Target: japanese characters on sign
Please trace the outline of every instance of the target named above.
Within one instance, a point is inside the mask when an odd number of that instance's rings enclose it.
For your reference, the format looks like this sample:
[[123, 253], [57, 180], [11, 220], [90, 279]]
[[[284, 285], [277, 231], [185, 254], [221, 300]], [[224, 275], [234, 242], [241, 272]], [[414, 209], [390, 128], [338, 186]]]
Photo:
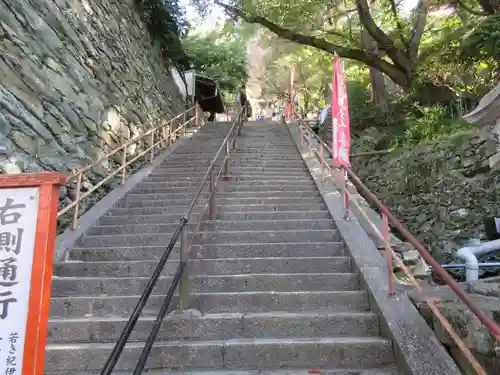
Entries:
[[15, 189], [0, 189], [0, 328], [0, 375], [22, 374], [22, 365], [30, 291], [31, 276], [33, 261], [38, 208], [39, 188], [19, 188]]
[[345, 165], [350, 166], [349, 153], [350, 155], [350, 127], [346, 81], [342, 64], [338, 55], [334, 55], [334, 66], [332, 84], [332, 140], [333, 162], [335, 166]]

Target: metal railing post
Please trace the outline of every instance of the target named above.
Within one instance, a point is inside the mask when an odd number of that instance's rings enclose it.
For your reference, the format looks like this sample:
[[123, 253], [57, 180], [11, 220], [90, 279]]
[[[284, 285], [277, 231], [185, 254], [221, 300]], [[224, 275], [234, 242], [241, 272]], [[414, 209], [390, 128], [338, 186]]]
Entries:
[[168, 128], [168, 146], [170, 147], [172, 143], [173, 139], [172, 138], [172, 130], [173, 126], [172, 122], [170, 122]]
[[121, 184], [123, 185], [125, 184], [126, 176], [127, 173], [126, 168], [127, 150], [128, 146], [125, 146], [123, 150], [121, 167], [124, 169], [122, 169], [122, 173]]
[[198, 104], [199, 103], [195, 102], [195, 128], [199, 127], [198, 126], [199, 117], [198, 114]]
[[310, 131], [309, 130], [308, 135], [309, 152], [309, 156], [312, 157], [313, 155], [312, 138]]
[[82, 178], [82, 173], [79, 173], [78, 176], [77, 181], [76, 192], [75, 201], [77, 202], [75, 207], [74, 208], [73, 213], [72, 230], [76, 230], [78, 217], [79, 209], [79, 204], [81, 188]]
[[232, 135], [233, 137], [231, 141], [231, 150], [234, 150], [236, 146], [236, 137], [238, 133], [238, 128], [239, 126], [237, 121], [239, 121], [236, 118], [236, 126], [234, 130]]
[[225, 180], [229, 180], [230, 164], [230, 158], [229, 160], [230, 152], [230, 147], [229, 138], [226, 142], [225, 152], [224, 171], [224, 178]]
[[395, 294], [395, 285], [393, 277], [392, 249], [390, 243], [390, 237], [389, 222], [386, 214], [382, 212], [383, 226], [383, 231], [382, 231], [385, 244], [386, 252], [386, 257], [388, 276], [388, 280], [389, 296], [393, 297]]
[[187, 123], [186, 125], [187, 118], [187, 114], [188, 113], [184, 112], [183, 117], [183, 125], [184, 123], [183, 132], [183, 136], [186, 136], [187, 132]]
[[150, 162], [152, 162], [154, 158], [154, 130], [151, 134], [151, 143], [150, 158]]
[[321, 179], [323, 184], [325, 180], [325, 173], [324, 168], [325, 170], [324, 155], [324, 147], [322, 143], [320, 145], [320, 154], [321, 172]]
[[348, 218], [348, 197], [346, 192], [347, 186], [347, 180], [346, 171], [343, 166], [340, 167], [341, 181], [341, 185], [343, 201], [343, 209], [344, 219], [347, 220]]
[[188, 235], [188, 229], [187, 224], [182, 228], [181, 239], [181, 252], [180, 263], [185, 262], [185, 266], [184, 271], [180, 280], [179, 288], [180, 306], [180, 310], [187, 310], [189, 307], [189, 269], [188, 265], [189, 257], [188, 250], [189, 252]]
[[216, 193], [215, 174], [213, 173], [213, 169], [211, 170], [210, 179], [210, 191], [209, 212], [209, 216], [210, 220], [215, 220], [216, 218]]
[[237, 122], [238, 120], [237, 135], [240, 136], [241, 136], [241, 131], [243, 123], [243, 117], [241, 109], [238, 113]]

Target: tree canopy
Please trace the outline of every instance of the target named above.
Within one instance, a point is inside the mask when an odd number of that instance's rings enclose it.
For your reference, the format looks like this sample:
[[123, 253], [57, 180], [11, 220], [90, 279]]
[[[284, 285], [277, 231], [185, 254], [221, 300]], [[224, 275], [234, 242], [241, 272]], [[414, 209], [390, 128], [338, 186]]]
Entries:
[[337, 53], [342, 57], [357, 61], [385, 74], [401, 87], [407, 89], [411, 88], [419, 71], [423, 38], [430, 32], [429, 19], [433, 17], [438, 5], [448, 5], [460, 18], [462, 25], [475, 25], [482, 17], [495, 14], [500, 6], [498, 0], [471, 0], [431, 1], [419, 0], [415, 8], [408, 12], [404, 8], [404, 2], [400, 0], [384, 0], [373, 2], [366, 0], [336, 0], [332, 1], [318, 0], [301, 1], [277, 0], [195, 0], [202, 6], [212, 3], [218, 4], [225, 9], [230, 16], [241, 19], [247, 22], [261, 25], [282, 38], [332, 54]]
[[246, 44], [241, 33], [235, 32], [235, 27], [228, 23], [224, 28], [213, 31], [206, 35], [200, 35], [196, 34], [187, 36], [182, 42], [185, 52], [190, 60], [192, 68], [196, 69], [197, 72], [217, 80], [221, 89], [226, 93], [230, 95], [244, 86], [248, 77], [247, 72]]

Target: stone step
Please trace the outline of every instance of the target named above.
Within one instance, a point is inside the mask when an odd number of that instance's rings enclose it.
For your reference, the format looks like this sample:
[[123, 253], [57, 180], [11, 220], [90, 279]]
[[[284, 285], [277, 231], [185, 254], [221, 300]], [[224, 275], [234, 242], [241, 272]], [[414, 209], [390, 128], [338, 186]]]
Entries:
[[[223, 213], [219, 212], [216, 216], [217, 220], [225, 221], [266, 220], [305, 220], [330, 219], [330, 215], [329, 211], [324, 210], [322, 211], [291, 211], [243, 212]], [[104, 216], [98, 221], [99, 225], [117, 225], [140, 224], [153, 224], [170, 223], [177, 224], [183, 216], [183, 212], [178, 214], [131, 216]], [[190, 223], [197, 223], [200, 217], [199, 213], [191, 215]], [[205, 214], [204, 220], [208, 220], [208, 214]]]
[[[291, 257], [233, 258], [203, 259], [189, 260], [189, 270], [192, 275], [224, 275], [270, 273], [326, 273], [351, 272], [352, 268], [349, 257], [338, 256], [336, 257]], [[54, 275], [61, 277], [147, 277], [151, 276], [158, 263], [158, 260], [138, 261], [90, 261], [84, 262], [78, 261], [56, 262], [54, 266]], [[179, 264], [178, 260], [168, 260], [162, 275], [167, 276], [174, 276]]]
[[[279, 191], [281, 190], [273, 191], [224, 191], [224, 187], [219, 187], [216, 192], [216, 197], [220, 198], [237, 199], [248, 199], [285, 198], [296, 199], [304, 197], [307, 198], [317, 198], [321, 197], [320, 193], [316, 190], [311, 189], [302, 191]], [[194, 190], [179, 192], [157, 193], [140, 193], [132, 192], [126, 195], [122, 200], [127, 202], [144, 201], [179, 200], [188, 198], [191, 199], [196, 195], [198, 189]], [[202, 193], [202, 197], [207, 197], [209, 193], [209, 190], [207, 186]]]
[[[194, 275], [190, 277], [190, 291], [194, 293], [208, 293], [215, 292], [226, 293], [245, 292], [268, 291], [285, 292], [304, 291], [355, 290], [359, 289], [359, 276], [355, 273], [324, 273], [286, 274], [282, 273], [274, 274], [257, 273], [259, 274], [225, 275]], [[118, 295], [122, 296], [142, 294], [151, 277], [122, 277], [118, 278], [106, 277], [54, 277], [52, 281], [52, 296], [57, 297], [86, 296]], [[157, 292], [168, 290], [174, 278], [167, 276], [161, 276], [155, 287]]]
[[[251, 173], [254, 172], [262, 172], [273, 173], [271, 172], [296, 174], [299, 173], [308, 173], [307, 168], [303, 165], [299, 165], [295, 166], [286, 164], [276, 165], [278, 166], [247, 165], [247, 163], [234, 163], [232, 160], [231, 165], [233, 171], [243, 171]], [[167, 167], [156, 168], [150, 176], [154, 176], [159, 175], [164, 176], [180, 174], [186, 174], [205, 172], [209, 166], [209, 163], [203, 163], [203, 165], [187, 165], [185, 164], [171, 165]]]
[[[293, 171], [283, 168], [268, 169], [260, 168], [240, 168], [231, 166], [229, 175], [237, 177], [242, 176], [247, 176], [251, 177], [254, 176], [260, 179], [267, 177], [271, 179], [278, 176], [285, 176], [290, 179], [292, 178], [297, 179], [301, 177], [311, 178], [309, 174], [306, 170], [294, 169]], [[174, 180], [179, 177], [190, 176], [198, 178], [205, 177], [206, 169], [203, 170], [192, 172], [181, 171], [181, 170], [158, 173], [153, 173], [149, 175], [147, 181], [154, 181]], [[216, 167], [216, 171], [217, 173], [221, 167]]]
[[[273, 230], [291, 230], [295, 229], [300, 230], [334, 229], [334, 225], [332, 219], [324, 219], [320, 220], [286, 220], [234, 221], [205, 221], [201, 226], [201, 231], [207, 230], [214, 231], [250, 231]], [[144, 224], [135, 224], [101, 225], [92, 227], [87, 231], [87, 235], [108, 235], [125, 234], [168, 233], [173, 233], [179, 225], [178, 221], [171, 224], [154, 224], [150, 223]], [[188, 225], [188, 231], [192, 232], [196, 226], [196, 220], [193, 220], [193, 224]]]
[[[232, 182], [243, 181], [259, 181], [276, 182], [278, 181], [286, 183], [289, 181], [311, 181], [311, 177], [308, 173], [290, 174], [283, 175], [283, 174], [259, 172], [254, 174], [245, 172], [239, 173], [234, 173], [230, 172]], [[194, 181], [198, 181], [201, 183], [205, 173], [191, 173], [187, 178], [185, 174], [176, 175], [172, 174], [162, 176], [156, 175], [149, 175], [143, 182], [165, 182], [169, 181], [176, 182], [180, 182], [188, 180]]]
[[[250, 243], [271, 244], [269, 243], [332, 242], [340, 241], [339, 231], [331, 229], [332, 230], [276, 230], [255, 232], [253, 231], [207, 231], [198, 233], [195, 243], [200, 244], [235, 244], [240, 243], [245, 244]], [[164, 233], [162, 234], [141, 234], [119, 235], [106, 235], [86, 236], [78, 241], [78, 247], [104, 247], [127, 246], [166, 246], [174, 233]]]
[[261, 147], [262, 148], [256, 147], [251, 148], [247, 147], [238, 147], [232, 152], [236, 155], [247, 155], [245, 154], [253, 155], [262, 155], [266, 156], [271, 155], [277, 155], [290, 156], [298, 159], [298, 152], [296, 146], [285, 147], [281, 146], [277, 147], [265, 147], [267, 148]]
[[[326, 207], [324, 203], [320, 203], [316, 203], [302, 204], [304, 203], [274, 204], [228, 205], [222, 207], [218, 204], [217, 209], [217, 213], [251, 212], [299, 211], [313, 211], [324, 210]], [[108, 213], [112, 216], [124, 216], [147, 215], [178, 214], [183, 214], [188, 210], [188, 205], [183, 205], [179, 206], [159, 207], [127, 208], [114, 208]], [[193, 211], [193, 214], [200, 213], [206, 201], [200, 201]]]
[[[229, 192], [254, 192], [281, 191], [285, 192], [296, 191], [310, 191], [317, 192], [317, 188], [313, 181], [300, 182], [293, 184], [281, 183], [264, 183], [258, 184], [252, 183], [248, 184], [240, 183], [233, 183], [220, 180], [218, 186], [218, 191]], [[132, 190], [130, 194], [134, 194], [177, 193], [196, 193], [201, 185], [199, 183], [186, 186], [167, 186], [161, 182], [157, 184], [137, 187]], [[203, 190], [208, 191], [210, 185], [206, 184]]]
[[[191, 252], [191, 259], [245, 258], [280, 257], [299, 257], [303, 256], [312, 257], [344, 256], [345, 252], [345, 245], [341, 242], [310, 242], [305, 243], [235, 244], [213, 244], [193, 245]], [[160, 246], [130, 246], [126, 247], [90, 248], [78, 248], [72, 249], [69, 253], [69, 260], [91, 261], [138, 260], [154, 260], [159, 259], [166, 249], [166, 245]], [[178, 259], [179, 255], [179, 244], [172, 253], [170, 259]]]
[[[263, 291], [261, 292], [212, 293], [194, 293], [190, 295], [190, 306], [204, 313], [247, 312], [303, 312], [307, 311], [322, 312], [364, 312], [369, 311], [368, 295], [363, 291], [313, 291], [291, 292], [275, 292]], [[141, 295], [127, 295], [125, 296], [87, 296], [65, 297], [52, 297], [50, 303], [50, 317], [55, 318], [72, 318], [112, 316], [129, 317]], [[147, 316], [156, 315], [165, 298], [164, 294], [152, 294], [141, 316]], [[173, 296], [170, 311], [174, 310], [178, 305], [178, 296]]]
[[[325, 203], [322, 197], [318, 195], [314, 196], [309, 195], [309, 196], [295, 198], [291, 197], [282, 197], [248, 198], [233, 197], [219, 196], [217, 200], [217, 205], [220, 205], [221, 207], [235, 205], [242, 205], [246, 206], [250, 205], [267, 204], [286, 204], [295, 203], [298, 199], [302, 204], [317, 203]], [[114, 207], [121, 208], [163, 207], [176, 206], [182, 206], [189, 207], [194, 197], [194, 196], [180, 199], [156, 199], [148, 200], [144, 199], [140, 200], [130, 200], [128, 199], [122, 200]], [[207, 194], [203, 194], [199, 201], [201, 203], [206, 202]]]
[[[250, 338], [204, 341], [156, 341], [145, 369], [172, 368], [234, 369], [249, 368], [265, 369], [289, 367], [294, 368], [305, 367], [368, 368], [392, 363], [394, 359], [391, 340], [375, 337], [344, 337], [318, 338], [309, 338], [256, 339]], [[84, 368], [88, 371], [100, 371], [114, 346], [112, 343], [54, 344], [47, 346], [45, 371], [77, 371]], [[119, 370], [129, 371], [134, 369], [144, 344], [139, 342], [127, 344], [115, 368]]]
[[[306, 312], [302, 313], [229, 313], [201, 315], [187, 312], [172, 312], [163, 322], [157, 338], [158, 341], [171, 340], [203, 339], [208, 340], [225, 340], [235, 338], [284, 338], [288, 336], [293, 337], [327, 337], [331, 336], [342, 337], [363, 337], [376, 336], [380, 334], [378, 316], [371, 312], [325, 313]], [[95, 343], [116, 342], [128, 319], [117, 317], [104, 318], [58, 319], [50, 319], [47, 339], [49, 343]], [[145, 341], [152, 328], [155, 316], [141, 318], [137, 323], [128, 342]]]
[[341, 240], [339, 232], [336, 230], [272, 230], [268, 231], [261, 231], [257, 232], [253, 231], [205, 231], [201, 233], [198, 239], [199, 243], [205, 244], [250, 243], [264, 243], [268, 244], [273, 243], [304, 242], [335, 242]]
[[[156, 375], [301, 375], [308, 374], [311, 368], [296, 368], [292, 369], [277, 369], [261, 370], [257, 369], [239, 370], [229, 370], [225, 369], [213, 370], [208, 370], [197, 369], [188, 371], [174, 370], [170, 371], [158, 370], [149, 370], [147, 374]], [[327, 375], [402, 375], [402, 374], [395, 365], [386, 365], [373, 368], [364, 369], [357, 367], [358, 368], [340, 369], [326, 368], [317, 369], [320, 374]], [[99, 375], [99, 373], [79, 373], [72, 372], [72, 375]], [[45, 375], [60, 375], [65, 374], [58, 372], [45, 372]], [[132, 375], [132, 372], [115, 372], [116, 375]]]
[[[224, 183], [224, 186], [233, 186], [237, 184], [244, 186], [257, 186], [280, 185], [284, 186], [299, 185], [303, 185], [314, 186], [314, 182], [311, 178], [302, 180], [290, 179], [287, 180], [286, 177], [280, 176], [276, 176], [278, 177], [267, 180], [257, 180], [232, 177], [230, 181], [219, 181], [219, 183]], [[175, 180], [153, 181], [149, 181], [145, 180], [138, 184], [137, 188], [159, 187], [166, 188], [183, 188], [190, 187], [195, 188], [200, 186], [202, 181], [200, 177], [195, 178], [191, 177], [184, 178], [179, 178]]]
[[[174, 220], [174, 216], [171, 216], [172, 221], [164, 221], [164, 223], [172, 223], [170, 224], [154, 224], [150, 223], [146, 224], [134, 224], [98, 225], [91, 228], [86, 232], [86, 236], [105, 235], [136, 234], [161, 234], [167, 233], [172, 235], [180, 224], [180, 220]], [[188, 225], [188, 231], [191, 232], [196, 229], [196, 221], [195, 223]]]
[[[271, 159], [262, 159], [256, 158], [252, 159], [238, 158], [234, 156], [231, 156], [230, 161], [232, 166], [236, 167], [255, 168], [268, 168], [275, 169], [273, 168], [301, 169], [306, 169], [302, 160], [284, 160], [278, 161]], [[182, 160], [171, 160], [166, 163], [161, 164], [159, 167], [155, 168], [154, 172], [165, 173], [173, 169], [202, 169], [206, 170], [213, 160], [200, 159], [198, 160]], [[221, 162], [216, 164], [221, 165]]]

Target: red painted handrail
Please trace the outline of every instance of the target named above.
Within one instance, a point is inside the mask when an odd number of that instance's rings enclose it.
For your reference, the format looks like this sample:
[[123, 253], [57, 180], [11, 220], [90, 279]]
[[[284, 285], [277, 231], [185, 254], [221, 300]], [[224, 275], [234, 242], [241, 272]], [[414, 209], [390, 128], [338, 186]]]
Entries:
[[[338, 168], [343, 181], [341, 185], [345, 219], [348, 215], [348, 203], [353, 194], [348, 191], [346, 184], [348, 178], [360, 191], [365, 199], [380, 210], [383, 220], [383, 234], [371, 220], [360, 205], [353, 198], [352, 203], [359, 209], [362, 216], [367, 220], [379, 238], [384, 242], [386, 250], [386, 259], [388, 270], [389, 296], [393, 296], [396, 292], [393, 278], [392, 259], [395, 254], [389, 240], [389, 223], [399, 230], [402, 235], [418, 252], [422, 257], [435, 271], [438, 275], [450, 288], [461, 301], [466, 304], [478, 319], [494, 337], [500, 343], [500, 327], [483, 311], [478, 307], [470, 297], [448, 273], [433, 257], [426, 247], [419, 242], [415, 237], [408, 232], [401, 222], [394, 217], [389, 210], [365, 184], [358, 177], [349, 166], [343, 165]], [[423, 294], [426, 303], [460, 350], [468, 360], [478, 375], [486, 375], [485, 371], [470, 350], [438, 308], [434, 299], [426, 296], [421, 286], [405, 265], [401, 263], [401, 268], [409, 278], [419, 293]], [[301, 147], [306, 142], [312, 155], [313, 149], [321, 162], [322, 181], [324, 182], [324, 169], [333, 175], [333, 169], [324, 158], [324, 149], [328, 150], [333, 155], [331, 148], [317, 136], [308, 125], [299, 120], [298, 124]], [[313, 136], [319, 143], [319, 151], [312, 147], [312, 140]]]

